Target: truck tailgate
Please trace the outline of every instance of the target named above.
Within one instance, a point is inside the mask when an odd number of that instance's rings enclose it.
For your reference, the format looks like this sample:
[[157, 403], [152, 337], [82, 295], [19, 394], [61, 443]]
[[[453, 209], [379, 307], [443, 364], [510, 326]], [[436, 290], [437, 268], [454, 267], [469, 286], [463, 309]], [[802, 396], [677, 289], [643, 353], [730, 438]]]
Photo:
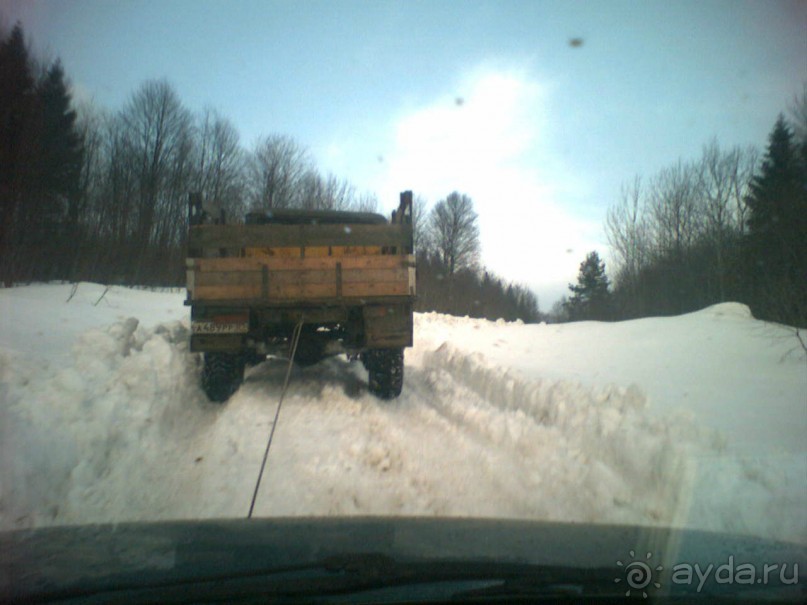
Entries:
[[187, 258], [187, 285], [189, 301], [255, 300], [265, 304], [316, 301], [348, 302], [351, 298], [357, 300], [415, 295], [415, 260], [413, 255], [385, 255], [345, 256], [304, 258], [260, 257], [200, 258]]

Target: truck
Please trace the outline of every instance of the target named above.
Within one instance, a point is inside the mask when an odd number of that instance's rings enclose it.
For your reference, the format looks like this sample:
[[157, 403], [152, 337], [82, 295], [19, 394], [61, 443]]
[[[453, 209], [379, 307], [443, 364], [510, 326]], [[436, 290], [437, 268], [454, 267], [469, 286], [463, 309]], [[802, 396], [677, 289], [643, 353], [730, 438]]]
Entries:
[[272, 356], [285, 357], [304, 367], [341, 353], [352, 361], [361, 360], [368, 373], [368, 390], [380, 399], [393, 399], [403, 391], [404, 349], [412, 346], [416, 272], [412, 224], [412, 191], [404, 191], [390, 220], [377, 213], [327, 210], [277, 209], [248, 213], [243, 223], [230, 224], [223, 213], [204, 203], [200, 194], [189, 194], [186, 304], [191, 310], [190, 352], [203, 354], [201, 386], [211, 402], [225, 402], [241, 385], [246, 367]]

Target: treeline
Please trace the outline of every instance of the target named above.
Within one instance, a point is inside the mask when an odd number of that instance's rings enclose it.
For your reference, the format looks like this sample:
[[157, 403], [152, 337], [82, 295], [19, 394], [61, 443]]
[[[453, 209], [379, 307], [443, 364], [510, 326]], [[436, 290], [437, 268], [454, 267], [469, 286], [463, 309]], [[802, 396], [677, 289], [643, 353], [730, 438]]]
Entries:
[[[299, 208], [376, 211], [379, 203], [372, 192], [360, 192], [345, 179], [320, 173], [308, 151], [287, 135], [263, 136], [251, 149], [245, 149], [232, 122], [214, 110], [191, 112], [166, 80], [145, 81], [119, 110], [110, 112], [86, 104], [76, 108], [60, 61], [44, 66], [32, 57], [19, 24], [10, 33], [0, 31], [0, 221], [0, 278], [6, 285], [37, 280], [86, 280], [107, 283], [168, 286], [183, 285], [187, 221], [187, 194], [199, 190], [206, 201], [224, 209], [230, 220], [242, 218], [246, 211], [293, 207]], [[478, 262], [478, 229], [471, 244], [457, 235], [468, 231], [461, 225], [445, 223], [458, 217], [444, 212], [452, 203], [443, 200], [426, 216], [422, 199], [416, 206], [422, 240], [419, 309], [480, 316], [537, 319], [537, 302], [528, 291], [486, 274]], [[448, 240], [436, 236], [442, 231]]]
[[147, 81], [136, 90], [118, 112], [108, 112], [86, 105], [75, 110], [60, 62], [43, 69], [29, 54], [19, 25], [0, 41], [0, 71], [2, 78], [0, 152], [4, 169], [0, 178], [3, 229], [0, 235], [0, 271], [4, 282], [57, 279], [82, 280], [151, 285], [175, 285], [181, 283], [184, 271], [187, 195], [190, 190], [201, 191], [204, 198], [222, 206], [230, 217], [242, 217], [246, 208], [265, 209], [288, 207], [344, 209], [352, 208], [373, 209], [377, 202], [372, 194], [359, 194], [348, 181], [320, 174], [306, 150], [290, 138], [279, 135], [264, 137], [250, 150], [243, 149], [233, 123], [213, 110], [194, 113], [184, 106], [174, 89], [164, 80]]
[[0, 272], [0, 276], [7, 285], [18, 275], [28, 271], [35, 263], [41, 266], [40, 276], [48, 280], [66, 274], [70, 261], [59, 250], [70, 250], [78, 230], [80, 194], [79, 189], [83, 156], [82, 141], [75, 127], [75, 114], [70, 107], [70, 99], [64, 83], [64, 73], [58, 61], [48, 66], [35, 65], [28, 58], [21, 29], [17, 28], [8, 36], [0, 36]]
[[796, 101], [791, 122], [780, 115], [775, 124], [761, 162], [753, 149], [722, 149], [715, 140], [704, 147], [700, 159], [690, 162], [679, 161], [646, 181], [638, 178], [624, 188], [620, 201], [607, 212], [606, 231], [616, 266], [607, 307], [609, 318], [618, 319], [689, 312], [723, 301], [740, 301], [750, 305], [755, 317], [803, 326], [807, 325], [807, 88], [803, 97]]
[[492, 319], [521, 320], [527, 323], [541, 321], [543, 317], [539, 310], [537, 297], [525, 286], [506, 282], [480, 265], [479, 255], [480, 251], [478, 221], [471, 198], [456, 191], [435, 204], [427, 216], [423, 216], [425, 203], [417, 199], [413, 218], [418, 267], [417, 276], [418, 299], [415, 307], [420, 311], [436, 311], [456, 315]]

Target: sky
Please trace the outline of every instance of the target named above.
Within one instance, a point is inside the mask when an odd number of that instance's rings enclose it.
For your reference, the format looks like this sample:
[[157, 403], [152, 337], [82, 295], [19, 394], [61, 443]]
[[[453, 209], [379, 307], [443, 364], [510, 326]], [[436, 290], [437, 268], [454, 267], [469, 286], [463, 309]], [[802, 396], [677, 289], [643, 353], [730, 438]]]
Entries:
[[397, 206], [399, 192], [412, 189], [429, 207], [455, 190], [470, 196], [479, 215], [483, 263], [497, 273], [533, 288], [544, 312], [566, 291], [587, 251], [597, 250], [610, 262], [603, 224], [607, 208], [619, 199], [621, 186], [637, 175], [648, 177], [679, 159], [697, 159], [703, 146], [715, 137], [723, 147], [754, 145], [762, 149], [779, 112], [785, 112], [807, 80], [807, 1], [506, 1], [367, 1], [46, 0], [0, 0], [0, 21], [8, 25], [19, 20], [38, 54], [61, 59], [77, 97], [114, 111], [147, 79], [167, 78], [190, 110], [215, 109], [234, 122], [247, 149], [268, 134], [289, 134], [308, 149], [322, 171], [349, 179], [359, 190], [376, 192], [385, 212]]

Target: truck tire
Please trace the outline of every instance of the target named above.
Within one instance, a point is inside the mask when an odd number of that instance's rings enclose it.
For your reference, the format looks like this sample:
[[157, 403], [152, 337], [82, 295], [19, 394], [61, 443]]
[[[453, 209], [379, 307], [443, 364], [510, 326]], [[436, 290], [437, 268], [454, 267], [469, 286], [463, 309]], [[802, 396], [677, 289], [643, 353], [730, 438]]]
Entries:
[[301, 367], [306, 367], [314, 365], [325, 358], [325, 350], [326, 340], [319, 336], [315, 327], [306, 325], [302, 330], [295, 355], [294, 362]]
[[202, 387], [211, 402], [221, 403], [226, 401], [239, 387], [243, 381], [245, 366], [244, 356], [237, 353], [213, 353], [209, 352], [204, 354], [204, 364], [202, 372]]
[[402, 391], [404, 370], [404, 354], [403, 349], [380, 349], [368, 351], [363, 358], [369, 374], [369, 391], [378, 398], [386, 400], [398, 397]]

